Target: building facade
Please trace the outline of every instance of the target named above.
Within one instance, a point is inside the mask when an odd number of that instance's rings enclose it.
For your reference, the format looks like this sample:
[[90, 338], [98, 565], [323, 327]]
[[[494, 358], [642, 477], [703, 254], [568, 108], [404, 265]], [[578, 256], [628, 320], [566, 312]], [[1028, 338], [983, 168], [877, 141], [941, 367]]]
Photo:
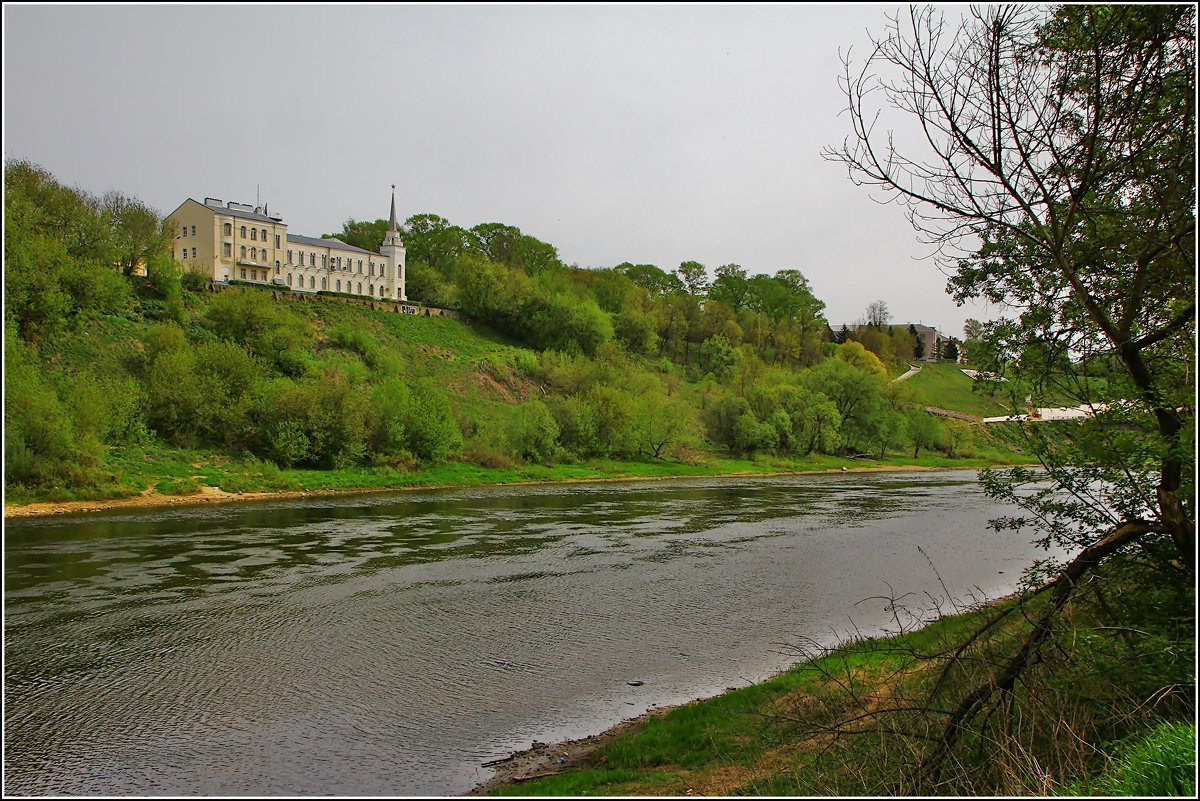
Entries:
[[308, 293], [325, 291], [392, 300], [405, 301], [405, 250], [399, 235], [393, 190], [388, 231], [378, 253], [353, 246], [338, 239], [326, 239], [290, 234], [281, 217], [270, 214], [267, 208], [206, 197], [202, 203], [190, 198], [167, 217], [167, 224], [175, 231], [174, 258], [186, 268], [200, 270], [218, 284], [240, 281], [270, 285], [277, 288]]

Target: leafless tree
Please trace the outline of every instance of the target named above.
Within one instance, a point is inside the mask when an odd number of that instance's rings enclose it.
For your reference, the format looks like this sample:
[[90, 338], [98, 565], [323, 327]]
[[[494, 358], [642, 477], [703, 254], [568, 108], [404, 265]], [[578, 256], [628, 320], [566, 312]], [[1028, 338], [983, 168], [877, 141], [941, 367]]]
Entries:
[[852, 180], [903, 206], [920, 239], [934, 246], [958, 302], [980, 297], [1013, 311], [1012, 342], [1052, 342], [1058, 353], [1111, 353], [1124, 371], [1120, 379], [1152, 428], [1144, 436], [1155, 456], [1134, 467], [1116, 460], [1108, 476], [1127, 476], [1132, 489], [1102, 498], [1090, 497], [1063, 470], [1050, 474], [1078, 503], [1077, 522], [1087, 522], [1088, 536], [1072, 542], [1083, 550], [1040, 590], [1052, 596], [1049, 609], [1017, 651], [949, 714], [949, 724], [927, 758], [927, 772], [936, 774], [966, 726], [1008, 691], [1039, 654], [1058, 616], [1085, 575], [1110, 556], [1147, 537], [1169, 537], [1175, 548], [1174, 566], [1192, 578], [1195, 564], [1194, 464], [1190, 414], [1194, 400], [1195, 250], [1195, 9], [1191, 6], [1063, 6], [1047, 12], [1043, 7], [1000, 5], [972, 11], [955, 25], [934, 9], [913, 7], [891, 19], [887, 30], [859, 65], [846, 56], [843, 83], [852, 133], [840, 147], [826, 148], [824, 157], [845, 165]]

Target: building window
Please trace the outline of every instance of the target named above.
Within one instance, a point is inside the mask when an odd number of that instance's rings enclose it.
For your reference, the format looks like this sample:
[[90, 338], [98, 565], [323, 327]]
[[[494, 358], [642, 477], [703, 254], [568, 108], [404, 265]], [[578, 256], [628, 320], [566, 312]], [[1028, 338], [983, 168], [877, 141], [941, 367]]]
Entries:
[[360, 275], [362, 272], [362, 268], [363, 264], [361, 258], [357, 263], [357, 270]]
[[309, 281], [309, 288], [311, 289], [315, 289], [315, 277], [310, 276]]
[[246, 226], [241, 226], [240, 229], [240, 236], [241, 238], [245, 238], [247, 234], [247, 231]]
[[192, 236], [196, 236], [196, 226], [192, 224], [191, 229], [191, 234]]
[[225, 223], [223, 228], [224, 236], [232, 236], [232, 225], [229, 223]]
[[187, 256], [187, 249], [186, 247], [182, 249], [182, 254], [181, 259], [186, 260]]
[[357, 287], [357, 294], [362, 294], [361, 283], [362, 282], [358, 282]]
[[322, 254], [322, 265], [321, 265], [323, 269], [328, 267], [328, 254]]
[[278, 275], [280, 274], [281, 267], [280, 263], [277, 259], [275, 262], [275, 274]]
[[197, 254], [197, 250], [194, 246], [192, 249], [191, 255], [193, 259], [196, 258]]
[[244, 260], [247, 254], [247, 249], [244, 245], [240, 247], [240, 258]]
[[384, 286], [381, 285], [379, 288], [379, 293], [380, 297], [384, 297], [385, 295], [385, 290]]
[[290, 271], [287, 275], [287, 284], [289, 287], [293, 286], [293, 275]]
[[278, 248], [281, 246], [280, 239], [280, 235], [276, 233], [275, 238], [275, 247]]
[[251, 240], [257, 241], [257, 229], [250, 229], [250, 236]]
[[374, 294], [374, 287], [373, 285], [369, 285], [368, 294], [373, 296]]
[[244, 280], [246, 277], [246, 272], [245, 268], [240, 268], [240, 278]]
[[326, 291], [327, 287], [327, 279], [324, 277], [322, 277], [321, 282], [321, 289]]
[[289, 249], [286, 254], [286, 261], [289, 265], [292, 264], [293, 256], [293, 252]]
[[250, 257], [251, 261], [257, 262], [257, 248], [252, 247], [250, 251]]
[[223, 244], [223, 255], [226, 259], [231, 257], [231, 243], [227, 242]]
[[181, 230], [181, 236], [185, 238], [187, 237], [187, 227], [188, 226], [184, 225]]
[[268, 241], [267, 230], [265, 229], [261, 229], [261, 240], [265, 242]]
[[251, 269], [250, 274], [251, 272], [251, 280], [257, 280], [258, 278], [258, 271], [255, 269]]
[[341, 292], [342, 288], [340, 279], [339, 278], [336, 282], [336, 291]]

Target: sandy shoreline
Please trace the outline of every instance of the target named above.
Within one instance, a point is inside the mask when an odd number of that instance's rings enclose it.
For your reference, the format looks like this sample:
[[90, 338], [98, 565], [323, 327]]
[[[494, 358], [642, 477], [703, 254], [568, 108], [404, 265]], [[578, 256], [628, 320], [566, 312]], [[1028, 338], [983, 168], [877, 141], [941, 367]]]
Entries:
[[166, 495], [149, 490], [137, 496], [103, 500], [33, 502], [26, 504], [4, 504], [4, 519], [128, 509], [138, 509], [219, 503], [360, 494], [379, 492], [399, 492], [444, 489], [462, 489], [487, 486], [513, 486], [695, 479], [766, 477], [789, 475], [810, 475], [849, 472], [925, 472], [981, 469], [973, 466], [953, 467], [931, 467], [916, 465], [895, 465], [867, 467], [846, 467], [835, 469], [760, 472], [745, 472], [705, 475], [601, 477], [578, 479], [538, 480], [484, 484], [422, 485], [418, 486], [350, 488], [298, 491], [272, 491], [232, 493], [210, 486], [202, 486], [198, 492], [187, 495]]

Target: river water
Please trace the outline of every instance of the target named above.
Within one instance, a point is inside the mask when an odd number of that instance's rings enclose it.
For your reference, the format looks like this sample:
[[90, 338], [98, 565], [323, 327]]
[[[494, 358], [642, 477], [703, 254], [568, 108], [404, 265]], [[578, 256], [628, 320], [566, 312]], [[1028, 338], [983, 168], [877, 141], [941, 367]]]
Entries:
[[984, 499], [971, 471], [528, 486], [362, 495], [61, 517], [5, 524], [4, 791], [11, 794], [453, 795], [492, 775], [480, 764], [540, 741], [590, 735], [656, 705], [678, 703], [763, 679], [796, 660], [798, 644], [878, 632], [889, 623], [886, 595], [926, 609], [938, 598], [996, 597], [1014, 589], [1024, 567], [1043, 554], [1021, 536], [987, 531], [986, 519], [1012, 511]]

